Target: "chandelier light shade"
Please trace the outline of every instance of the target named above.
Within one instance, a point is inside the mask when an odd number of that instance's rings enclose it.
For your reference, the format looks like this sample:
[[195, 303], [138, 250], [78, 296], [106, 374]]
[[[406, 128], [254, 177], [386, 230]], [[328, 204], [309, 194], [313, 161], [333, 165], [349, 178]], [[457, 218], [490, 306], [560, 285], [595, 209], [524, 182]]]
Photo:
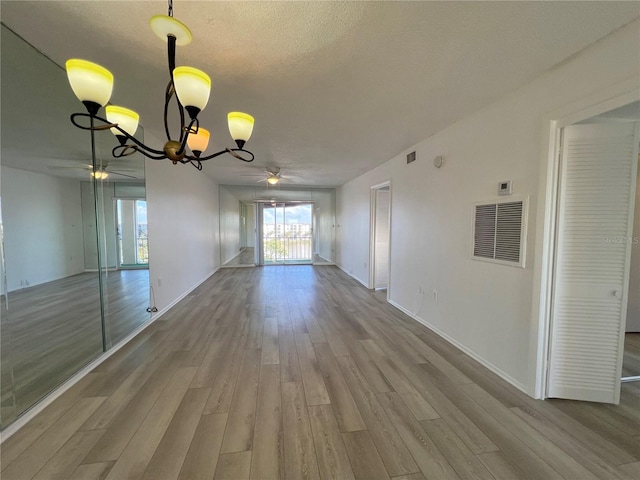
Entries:
[[210, 132], [203, 128], [199, 128], [196, 134], [193, 133], [189, 135], [188, 141], [188, 145], [189, 149], [193, 152], [196, 157], [199, 157], [203, 151], [207, 148], [210, 138]]
[[[91, 131], [94, 177], [98, 178], [96, 169], [94, 132], [110, 129], [118, 139], [119, 143], [111, 152], [116, 159], [138, 152], [153, 160], [168, 159], [174, 163], [189, 163], [202, 171], [202, 162], [227, 153], [240, 160], [250, 162], [254, 160], [254, 154], [243, 147], [252, 134], [254, 120], [253, 116], [240, 112], [232, 112], [228, 114], [229, 131], [238, 148], [228, 148], [206, 156], [201, 156], [209, 144], [210, 132], [199, 125], [198, 115], [206, 106], [209, 100], [212, 82], [205, 72], [189, 66], [176, 67], [176, 46], [188, 45], [192, 39], [191, 31], [185, 24], [173, 18], [173, 0], [168, 0], [168, 15], [154, 15], [150, 21], [151, 28], [156, 35], [166, 41], [170, 78], [164, 96], [164, 124], [167, 141], [162, 148], [152, 148], [134, 137], [140, 120], [137, 113], [123, 106], [106, 106], [106, 119], [98, 116], [99, 109], [108, 103], [113, 89], [113, 75], [104, 67], [85, 60], [71, 59], [66, 62], [67, 73], [71, 87], [78, 98], [86, 107], [88, 113], [73, 113], [70, 120], [76, 127]], [[171, 134], [168, 119], [169, 104], [175, 98], [181, 127], [174, 138]], [[79, 123], [79, 119], [89, 117], [89, 125]], [[190, 117], [187, 121], [185, 109]]]
[[254, 118], [250, 115], [240, 112], [230, 112], [228, 115], [228, 124], [230, 133], [232, 137], [236, 142], [240, 141], [244, 144], [251, 136], [253, 130]]
[[211, 81], [209, 76], [200, 70], [191, 67], [181, 66], [173, 70], [173, 81], [176, 93], [180, 102], [187, 110], [190, 114], [193, 120], [200, 111], [204, 110], [208, 102], [211, 88]]
[[[110, 105], [105, 108], [107, 120], [113, 124], [118, 124], [121, 129], [125, 130], [126, 133], [132, 136], [136, 133], [139, 121], [139, 115], [132, 110], [118, 106]], [[110, 129], [113, 134], [117, 136], [121, 135], [120, 131], [113, 127]]]
[[112, 93], [114, 78], [110, 71], [95, 63], [80, 59], [69, 59], [66, 63], [66, 68], [69, 82], [74, 93], [81, 102], [91, 102], [100, 106], [104, 106], [108, 103]]

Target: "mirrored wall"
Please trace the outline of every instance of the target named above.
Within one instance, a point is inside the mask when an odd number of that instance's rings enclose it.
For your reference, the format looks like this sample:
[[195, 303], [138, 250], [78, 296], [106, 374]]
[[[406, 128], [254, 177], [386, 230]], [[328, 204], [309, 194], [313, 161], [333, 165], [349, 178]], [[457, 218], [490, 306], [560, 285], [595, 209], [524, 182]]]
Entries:
[[2, 25], [1, 87], [2, 95], [0, 186], [1, 211], [0, 286], [0, 349], [0, 425], [5, 427], [85, 366], [150, 319], [149, 302], [148, 248], [144, 162], [141, 156], [131, 156], [121, 160], [112, 159], [111, 150], [116, 141], [109, 132], [97, 132], [96, 165], [92, 165], [90, 133], [74, 128], [68, 116], [84, 108], [70, 90], [64, 71]]

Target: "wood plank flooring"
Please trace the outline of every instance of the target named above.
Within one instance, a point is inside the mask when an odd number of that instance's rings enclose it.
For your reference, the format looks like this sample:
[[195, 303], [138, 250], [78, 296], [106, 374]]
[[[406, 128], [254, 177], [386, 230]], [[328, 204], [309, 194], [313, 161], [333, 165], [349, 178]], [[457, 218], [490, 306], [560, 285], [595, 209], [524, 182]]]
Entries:
[[386, 303], [384, 293], [368, 291], [333, 266], [275, 266], [266, 268], [222, 269], [3, 444], [0, 455], [2, 480], [55, 479], [386, 479], [599, 479], [638, 480], [640, 476], [640, 387], [624, 385], [621, 406], [564, 401], [536, 401], [518, 391], [448, 343]]
[[[15, 389], [15, 406], [18, 414], [25, 410], [96, 357], [102, 353], [98, 272], [80, 274], [9, 293], [7, 315], [0, 315], [0, 333], [2, 337], [2, 367], [13, 367], [13, 376], [2, 371], [2, 406], [12, 403], [10, 384], [6, 379], [12, 378]], [[105, 312], [109, 345], [116, 343], [151, 317], [145, 310], [149, 305], [149, 270], [136, 270], [121, 270], [108, 272], [105, 284], [106, 297]]]

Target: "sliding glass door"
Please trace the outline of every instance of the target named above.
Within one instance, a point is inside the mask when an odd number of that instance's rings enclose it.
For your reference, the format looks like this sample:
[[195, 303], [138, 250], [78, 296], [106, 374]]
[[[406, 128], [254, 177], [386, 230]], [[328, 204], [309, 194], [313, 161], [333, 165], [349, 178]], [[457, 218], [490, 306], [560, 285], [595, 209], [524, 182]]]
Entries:
[[147, 218], [146, 200], [142, 199], [116, 199], [117, 211], [117, 233], [118, 263], [120, 268], [135, 268], [148, 267], [148, 253]]
[[268, 203], [262, 205], [262, 215], [261, 230], [263, 265], [290, 264], [312, 264], [313, 240], [312, 218], [313, 214], [313, 203]]

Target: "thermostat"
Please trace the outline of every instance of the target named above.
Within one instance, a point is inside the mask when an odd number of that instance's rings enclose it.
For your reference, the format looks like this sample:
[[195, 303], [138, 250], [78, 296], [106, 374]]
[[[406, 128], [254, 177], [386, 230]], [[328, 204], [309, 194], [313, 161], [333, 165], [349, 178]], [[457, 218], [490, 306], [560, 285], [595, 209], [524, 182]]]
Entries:
[[502, 181], [504, 182], [499, 182], [498, 190], [498, 194], [501, 195], [508, 195], [512, 194], [512, 181]]

